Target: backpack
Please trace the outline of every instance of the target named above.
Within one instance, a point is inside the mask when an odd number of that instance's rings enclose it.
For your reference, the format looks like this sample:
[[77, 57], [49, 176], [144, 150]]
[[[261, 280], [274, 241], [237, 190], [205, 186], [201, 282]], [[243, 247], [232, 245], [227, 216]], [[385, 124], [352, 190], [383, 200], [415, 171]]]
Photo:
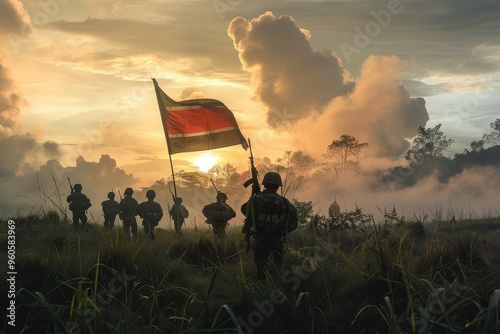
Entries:
[[121, 201], [119, 207], [120, 212], [119, 215], [120, 219], [133, 217], [135, 212], [136, 206], [137, 206], [136, 202], [133, 198], [129, 197], [124, 197]]
[[285, 212], [287, 208], [286, 204], [285, 199], [277, 194], [269, 193], [263, 193], [255, 196], [254, 209], [256, 226], [261, 227], [270, 228], [278, 224], [285, 224], [286, 222]]
[[103, 213], [105, 217], [116, 216], [119, 210], [118, 209], [118, 204], [116, 201], [108, 200], [103, 202], [102, 201], [102, 205]]
[[89, 198], [88, 198], [83, 194], [79, 193], [75, 193], [73, 198], [69, 206], [70, 211], [85, 211], [91, 207], [91, 203]]

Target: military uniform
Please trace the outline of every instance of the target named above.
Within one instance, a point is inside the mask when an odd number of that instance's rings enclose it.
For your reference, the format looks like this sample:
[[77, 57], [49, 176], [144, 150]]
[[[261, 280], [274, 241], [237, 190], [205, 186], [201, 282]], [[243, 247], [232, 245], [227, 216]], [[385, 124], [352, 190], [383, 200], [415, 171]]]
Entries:
[[130, 233], [132, 233], [133, 242], [137, 240], [137, 231], [138, 231], [136, 219], [136, 209], [138, 205], [137, 200], [132, 197], [133, 192], [132, 188], [127, 188], [124, 193], [124, 198], [120, 201], [119, 206], [119, 216], [123, 223], [123, 228], [126, 234], [127, 239], [130, 239]]
[[182, 204], [182, 198], [178, 197], [175, 198], [175, 203], [170, 210], [169, 213], [173, 220], [174, 221], [175, 231], [178, 235], [181, 235], [181, 229], [184, 222], [186, 218], [188, 218], [189, 214], [188, 210]]
[[103, 201], [101, 204], [103, 212], [104, 218], [104, 227], [108, 229], [112, 229], [114, 227], [114, 223], [116, 218], [116, 216], [119, 212], [119, 206], [118, 202], [114, 199], [115, 195], [114, 192], [109, 192], [108, 195], [108, 200]]
[[143, 219], [142, 222], [146, 236], [148, 237], [150, 241], [154, 241], [155, 237], [153, 232], [155, 225], [156, 227], [163, 216], [163, 211], [159, 203], [153, 201], [156, 196], [155, 192], [152, 190], [148, 190], [146, 194], [148, 201], [143, 202], [139, 204], [136, 210], [137, 215], [138, 215]]
[[273, 172], [269, 172], [264, 176], [263, 183], [266, 189], [262, 192], [251, 197], [250, 200], [241, 207], [241, 211], [246, 217], [245, 223], [247, 228], [254, 231], [255, 242], [254, 247], [254, 261], [256, 265], [257, 273], [257, 280], [265, 279], [266, 275], [265, 270], [270, 254], [273, 254], [273, 259], [278, 270], [281, 270], [283, 262], [283, 253], [284, 239], [287, 233], [291, 232], [297, 228], [297, 210], [286, 198], [281, 196], [276, 193], [277, 189], [282, 185], [280, 175]]
[[69, 209], [73, 214], [73, 224], [75, 232], [78, 232], [79, 223], [81, 220], [82, 228], [86, 224], [88, 219], [86, 215], [86, 210], [91, 207], [91, 203], [89, 198], [85, 194], [81, 193], [82, 187], [80, 184], [75, 184], [73, 188], [75, 189], [67, 197], [67, 201], [69, 204]]
[[220, 237], [225, 235], [225, 230], [228, 224], [228, 221], [236, 216], [235, 211], [226, 203], [227, 195], [223, 193], [219, 192], [217, 196], [217, 202], [204, 206], [202, 212], [207, 219], [206, 222], [211, 225], [215, 235]]

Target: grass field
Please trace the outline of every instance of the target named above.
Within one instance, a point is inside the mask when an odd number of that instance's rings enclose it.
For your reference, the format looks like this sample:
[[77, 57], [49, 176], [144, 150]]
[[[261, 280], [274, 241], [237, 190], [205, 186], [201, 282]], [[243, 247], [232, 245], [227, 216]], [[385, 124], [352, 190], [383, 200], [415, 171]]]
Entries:
[[[336, 229], [330, 229], [317, 225], [303, 226], [287, 236], [285, 247], [285, 265], [280, 273], [271, 264], [266, 282], [256, 282], [253, 252], [246, 253], [244, 239], [238, 226], [230, 226], [224, 239], [215, 239], [209, 230], [189, 229], [181, 239], [171, 231], [156, 230], [157, 240], [150, 244], [141, 233], [138, 243], [129, 243], [120, 229], [106, 230], [101, 226], [90, 224], [79, 234], [73, 233], [71, 224], [52, 211], [40, 216], [15, 217], [16, 253], [16, 329], [18, 333], [491, 333], [500, 332], [500, 219], [496, 218], [458, 221], [453, 227], [449, 222], [424, 222], [417, 220], [382, 222], [367, 221]], [[2, 268], [7, 264], [7, 221], [2, 221], [0, 233]], [[1, 296], [8, 295], [7, 270], [2, 270]], [[1, 329], [8, 331], [7, 318]]]

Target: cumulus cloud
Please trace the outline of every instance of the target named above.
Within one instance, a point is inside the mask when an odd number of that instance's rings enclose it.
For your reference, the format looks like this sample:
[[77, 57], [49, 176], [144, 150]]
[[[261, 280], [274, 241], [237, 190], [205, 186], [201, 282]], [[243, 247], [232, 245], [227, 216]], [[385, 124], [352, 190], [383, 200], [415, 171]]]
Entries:
[[[69, 193], [68, 176], [73, 184], [80, 183], [83, 187], [83, 191], [91, 200], [93, 204], [91, 211], [97, 220], [102, 213], [100, 203], [106, 199], [107, 193], [113, 189], [118, 197], [118, 189], [122, 192], [127, 187], [134, 187], [138, 181], [134, 176], [117, 167], [117, 161], [108, 155], [102, 155], [98, 161], [88, 161], [81, 157], [76, 158], [74, 166], [63, 167], [57, 160], [49, 160], [37, 170], [30, 169], [21, 174], [2, 179], [2, 203], [13, 212], [2, 212], [5, 214], [38, 210], [45, 210], [49, 207], [56, 210], [67, 208], [66, 197]], [[38, 201], [31, 201], [26, 199], [41, 199]], [[55, 202], [59, 207], [52, 207]], [[57, 149], [56, 145], [51, 149]]]
[[255, 98], [268, 107], [268, 122], [270, 126], [288, 125], [298, 147], [305, 148], [314, 153], [323, 153], [330, 142], [344, 134], [349, 134], [368, 144], [370, 154], [377, 157], [397, 158], [409, 148], [408, 139], [416, 135], [419, 126], [425, 126], [429, 118], [423, 98], [411, 98], [405, 87], [400, 84], [402, 77], [399, 59], [395, 57], [381, 57], [371, 56], [363, 64], [359, 78], [354, 80], [343, 66], [340, 58], [332, 51], [327, 50], [317, 51], [312, 49], [309, 42], [311, 36], [310, 32], [297, 26], [290, 16], [277, 16], [268, 12], [250, 21], [238, 16], [231, 23], [228, 32], [239, 55], [243, 68], [252, 74], [252, 82]]
[[309, 42], [311, 36], [310, 32], [297, 26], [290, 16], [275, 17], [270, 11], [250, 21], [240, 17], [235, 18], [230, 24], [228, 31], [229, 36], [233, 39], [234, 46], [239, 53], [239, 57], [244, 69], [252, 74], [252, 83], [256, 99], [268, 106], [268, 121], [271, 126], [279, 126], [308, 116], [311, 110], [320, 109], [333, 98], [348, 93], [354, 86], [350, 75], [342, 65], [341, 59], [331, 51], [327, 50], [317, 51], [312, 49]]
[[423, 98], [411, 98], [405, 88], [399, 82], [401, 73], [398, 57], [379, 57], [371, 56], [364, 63], [354, 89], [350, 94], [333, 99], [322, 114], [316, 114], [299, 123], [294, 128], [297, 144], [307, 146], [312, 151], [324, 152], [333, 139], [337, 139], [343, 134], [349, 134], [361, 141], [370, 144], [367, 153], [377, 157], [385, 157], [395, 159], [408, 150], [410, 144], [408, 139], [416, 135], [418, 127], [425, 125], [429, 118]]
[[0, 38], [2, 39], [9, 36], [9, 34], [15, 34], [26, 37], [30, 34], [32, 30], [31, 26], [31, 22], [30, 18], [28, 14], [25, 10], [23, 5], [21, 1], [15, 0], [4, 0], [0, 2]]

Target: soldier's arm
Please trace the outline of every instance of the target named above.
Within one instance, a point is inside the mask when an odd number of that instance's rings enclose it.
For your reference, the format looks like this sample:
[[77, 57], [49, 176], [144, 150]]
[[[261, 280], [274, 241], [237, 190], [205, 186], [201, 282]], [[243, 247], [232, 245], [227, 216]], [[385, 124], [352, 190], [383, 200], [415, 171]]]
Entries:
[[163, 216], [163, 211], [160, 204], [158, 203], [157, 202], [158, 206], [157, 204], [158, 210], [158, 220], [160, 220]]

